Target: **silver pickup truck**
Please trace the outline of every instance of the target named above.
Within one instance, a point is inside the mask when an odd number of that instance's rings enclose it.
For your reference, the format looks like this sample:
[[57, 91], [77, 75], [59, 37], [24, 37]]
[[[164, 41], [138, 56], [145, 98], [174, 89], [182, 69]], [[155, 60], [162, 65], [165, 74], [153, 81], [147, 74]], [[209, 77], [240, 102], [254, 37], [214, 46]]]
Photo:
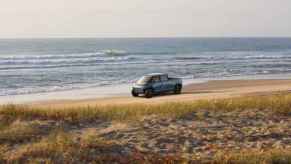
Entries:
[[176, 94], [180, 94], [182, 89], [182, 79], [178, 78], [174, 78], [168, 77], [168, 74], [158, 73], [152, 73], [154, 74], [149, 74], [144, 76], [141, 78], [135, 83], [134, 84], [132, 88], [132, 96], [136, 97], [142, 94], [147, 98], [151, 98], [154, 95], [168, 92], [172, 92]]

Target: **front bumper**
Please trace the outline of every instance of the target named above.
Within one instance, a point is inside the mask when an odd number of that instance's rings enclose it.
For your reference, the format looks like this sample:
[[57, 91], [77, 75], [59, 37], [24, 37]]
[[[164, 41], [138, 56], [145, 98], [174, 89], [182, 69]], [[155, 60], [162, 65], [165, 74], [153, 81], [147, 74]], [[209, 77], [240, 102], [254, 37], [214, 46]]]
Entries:
[[133, 87], [132, 90], [132, 92], [139, 94], [144, 94], [144, 92], [145, 88], [137, 88]]
[[136, 93], [137, 94], [144, 94], [145, 90], [149, 88], [151, 86], [147, 85], [140, 85], [134, 84], [132, 87], [132, 92]]

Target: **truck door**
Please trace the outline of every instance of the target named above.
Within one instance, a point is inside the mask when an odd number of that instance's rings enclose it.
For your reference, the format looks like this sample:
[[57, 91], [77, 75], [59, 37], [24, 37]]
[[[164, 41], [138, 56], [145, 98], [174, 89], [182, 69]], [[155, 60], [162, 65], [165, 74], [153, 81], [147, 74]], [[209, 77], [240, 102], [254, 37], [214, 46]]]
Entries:
[[153, 84], [152, 86], [155, 92], [161, 92], [163, 90], [163, 86], [161, 81], [160, 76], [155, 76], [152, 78]]
[[162, 75], [161, 78], [162, 85], [162, 89], [163, 91], [167, 91], [171, 90], [171, 85], [168, 79], [168, 76], [166, 75]]

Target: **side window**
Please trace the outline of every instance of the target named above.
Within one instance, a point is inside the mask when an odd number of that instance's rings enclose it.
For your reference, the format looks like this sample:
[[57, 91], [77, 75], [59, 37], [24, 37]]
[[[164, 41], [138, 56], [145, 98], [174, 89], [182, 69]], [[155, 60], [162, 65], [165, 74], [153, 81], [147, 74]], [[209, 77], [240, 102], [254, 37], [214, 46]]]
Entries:
[[160, 77], [158, 76], [154, 76], [152, 79], [153, 82], [160, 82]]
[[168, 79], [169, 78], [165, 75], [164, 75], [162, 76], [161, 77], [161, 81], [167, 81]]

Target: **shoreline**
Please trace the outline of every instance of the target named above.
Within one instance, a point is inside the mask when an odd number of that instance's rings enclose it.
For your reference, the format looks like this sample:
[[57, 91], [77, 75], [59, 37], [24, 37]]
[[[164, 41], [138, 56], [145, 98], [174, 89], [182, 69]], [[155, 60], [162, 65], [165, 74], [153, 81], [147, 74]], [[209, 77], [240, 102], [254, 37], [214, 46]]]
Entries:
[[178, 95], [168, 94], [154, 97], [150, 99], [147, 99], [143, 97], [136, 98], [129, 96], [122, 96], [108, 97], [96, 98], [73, 100], [53, 100], [33, 102], [27, 104], [34, 107], [47, 108], [53, 108], [51, 109], [60, 108], [76, 108], [80, 107], [116, 105], [133, 104], [154, 104], [174, 102], [183, 102], [199, 100], [207, 100], [216, 99], [231, 98], [243, 96], [255, 96], [270, 95], [276, 93], [287, 93], [291, 92], [291, 79], [280, 79], [282, 80], [275, 79], [271, 79], [265, 80], [216, 80], [210, 81], [203, 83], [196, 83], [190, 84], [184, 87], [182, 94]]
[[131, 98], [130, 92], [131, 84], [110, 86], [106, 86], [93, 88], [89, 88], [55, 92], [39, 93], [22, 95], [4, 96], [0, 96], [0, 105], [10, 104], [43, 105], [52, 107], [55, 106], [71, 106], [80, 105], [82, 106], [86, 104], [91, 105], [123, 104], [134, 103], [153, 103], [177, 101], [185, 101], [201, 99], [205, 99], [225, 98], [247, 94], [255, 94], [259, 92], [268, 92], [287, 91], [291, 90], [291, 75], [287, 74], [279, 75], [268, 75], [227, 77], [214, 79], [191, 79], [183, 81], [184, 85], [183, 92], [181, 95], [174, 95], [168, 94], [165, 96], [157, 96], [151, 99], [139, 98]]

